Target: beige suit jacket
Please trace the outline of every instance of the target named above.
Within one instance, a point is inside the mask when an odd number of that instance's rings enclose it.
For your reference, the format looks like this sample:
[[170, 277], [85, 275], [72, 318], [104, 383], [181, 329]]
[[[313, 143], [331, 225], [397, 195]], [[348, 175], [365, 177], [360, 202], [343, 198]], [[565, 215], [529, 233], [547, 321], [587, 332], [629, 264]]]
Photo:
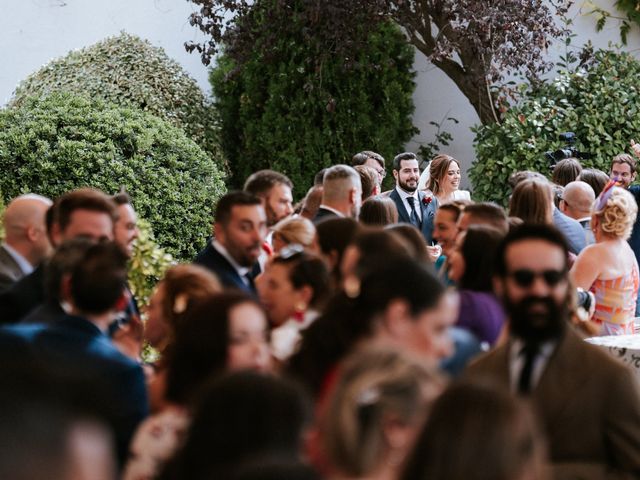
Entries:
[[[551, 357], [531, 397], [532, 403], [548, 438], [550, 458], [555, 479], [640, 479], [640, 385], [630, 369], [610, 356], [606, 351], [585, 342], [571, 327], [561, 340]], [[490, 352], [473, 363], [467, 370], [467, 376], [474, 377], [487, 376], [509, 388], [509, 344]]]

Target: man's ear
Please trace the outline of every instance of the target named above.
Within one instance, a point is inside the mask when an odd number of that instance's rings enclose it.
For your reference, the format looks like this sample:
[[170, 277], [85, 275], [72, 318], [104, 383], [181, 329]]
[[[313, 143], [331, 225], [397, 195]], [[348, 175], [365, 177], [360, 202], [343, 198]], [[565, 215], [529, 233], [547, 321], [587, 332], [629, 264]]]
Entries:
[[567, 205], [564, 199], [560, 199], [559, 204], [559, 210], [566, 215]]
[[224, 228], [221, 223], [217, 222], [214, 222], [212, 230], [213, 238], [220, 242], [224, 243], [225, 236], [224, 235]]
[[359, 197], [359, 195], [356, 188], [354, 187], [349, 190], [349, 202], [351, 205], [355, 205], [357, 200], [357, 197]]
[[398, 299], [393, 299], [387, 306], [384, 312], [383, 322], [386, 330], [393, 338], [403, 338], [410, 332], [411, 322], [411, 318], [409, 306], [406, 300]]
[[635, 181], [637, 174], [638, 173], [634, 172], [633, 173], [631, 177], [630, 183], [633, 183]]
[[398, 171], [394, 169], [392, 171], [394, 179], [397, 181], [398, 177]]
[[52, 246], [56, 247], [60, 245], [62, 233], [59, 225], [57, 222], [53, 222], [51, 226], [50, 238], [52, 245]]

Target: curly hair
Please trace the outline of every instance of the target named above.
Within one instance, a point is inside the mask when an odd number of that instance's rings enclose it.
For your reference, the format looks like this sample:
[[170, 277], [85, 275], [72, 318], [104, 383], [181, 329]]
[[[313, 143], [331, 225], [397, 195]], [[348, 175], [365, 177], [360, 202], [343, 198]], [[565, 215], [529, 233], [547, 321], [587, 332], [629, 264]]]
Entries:
[[638, 207], [632, 194], [620, 187], [613, 187], [605, 206], [599, 211], [595, 211], [595, 205], [593, 213], [598, 219], [602, 230], [609, 235], [625, 239], [629, 238], [636, 219]]

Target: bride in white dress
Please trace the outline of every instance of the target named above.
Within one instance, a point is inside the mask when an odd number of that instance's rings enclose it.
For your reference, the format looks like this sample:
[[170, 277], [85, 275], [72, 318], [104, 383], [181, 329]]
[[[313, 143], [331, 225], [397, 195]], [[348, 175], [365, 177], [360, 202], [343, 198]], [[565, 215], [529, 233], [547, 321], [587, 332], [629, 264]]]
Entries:
[[428, 191], [436, 197], [439, 205], [456, 200], [470, 200], [470, 193], [465, 190], [459, 190], [461, 175], [459, 163], [456, 159], [448, 155], [443, 154], [439, 154], [427, 165], [420, 178], [418, 185], [418, 189]]

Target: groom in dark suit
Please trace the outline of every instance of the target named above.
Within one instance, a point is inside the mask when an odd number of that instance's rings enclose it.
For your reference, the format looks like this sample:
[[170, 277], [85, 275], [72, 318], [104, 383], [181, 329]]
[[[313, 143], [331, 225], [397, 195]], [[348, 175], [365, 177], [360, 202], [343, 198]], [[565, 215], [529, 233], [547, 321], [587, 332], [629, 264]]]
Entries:
[[257, 197], [246, 192], [236, 191], [227, 194], [219, 200], [215, 214], [214, 234], [215, 238], [209, 241], [207, 245], [197, 256], [194, 263], [204, 266], [216, 274], [222, 284], [226, 287], [234, 288], [255, 294], [254, 278], [260, 271], [258, 261], [267, 232], [266, 215], [261, 200]]
[[395, 202], [398, 213], [399, 222], [413, 224], [421, 233], [429, 246], [432, 240], [433, 222], [438, 200], [433, 196], [417, 190], [420, 173], [418, 160], [415, 154], [410, 152], [405, 152], [396, 156], [393, 161], [393, 174], [396, 181], [396, 187], [389, 193], [389, 197]]

